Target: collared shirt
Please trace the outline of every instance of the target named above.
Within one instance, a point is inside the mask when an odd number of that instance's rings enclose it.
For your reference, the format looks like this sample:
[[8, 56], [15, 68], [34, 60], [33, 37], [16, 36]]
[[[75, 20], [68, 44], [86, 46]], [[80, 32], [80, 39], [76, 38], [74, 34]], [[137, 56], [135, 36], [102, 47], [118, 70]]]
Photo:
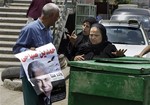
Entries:
[[[23, 28], [20, 33], [19, 38], [18, 38], [16, 43], [13, 48], [13, 52], [16, 54], [27, 50], [28, 49], [30, 49], [32, 47], [36, 48], [49, 43], [52, 42], [53, 42], [53, 37], [51, 33], [51, 30], [46, 28], [40, 20], [39, 19], [37, 20], [33, 22], [32, 22]], [[21, 68], [20, 77], [23, 77], [25, 75], [22, 65]]]

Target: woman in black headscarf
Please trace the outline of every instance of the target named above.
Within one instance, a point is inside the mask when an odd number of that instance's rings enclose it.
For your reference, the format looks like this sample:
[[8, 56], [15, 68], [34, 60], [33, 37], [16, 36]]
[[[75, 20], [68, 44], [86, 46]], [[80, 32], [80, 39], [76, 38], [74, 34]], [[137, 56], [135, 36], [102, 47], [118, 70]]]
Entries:
[[68, 35], [68, 36], [70, 40], [70, 42], [68, 46], [68, 56], [69, 54], [68, 58], [69, 60], [73, 60], [74, 57], [76, 53], [79, 49], [80, 45], [81, 45], [89, 41], [90, 27], [91, 29], [92, 24], [97, 23], [96, 18], [92, 17], [89, 17], [85, 19], [82, 24], [82, 31], [76, 35], [73, 31], [72, 35]]
[[124, 56], [124, 53], [127, 51], [123, 49], [117, 50], [117, 48], [110, 42], [109, 42], [106, 34], [106, 30], [104, 26], [102, 24], [96, 23], [92, 25], [90, 30], [89, 41], [86, 43], [81, 45], [74, 58], [74, 60], [89, 60], [95, 58], [113, 58], [117, 57]]

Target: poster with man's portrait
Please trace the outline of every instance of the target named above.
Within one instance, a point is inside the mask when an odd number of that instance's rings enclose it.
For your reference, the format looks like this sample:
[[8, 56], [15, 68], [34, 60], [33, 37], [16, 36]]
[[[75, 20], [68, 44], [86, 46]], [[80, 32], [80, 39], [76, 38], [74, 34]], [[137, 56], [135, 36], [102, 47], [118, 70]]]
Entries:
[[48, 43], [50, 44], [45, 45], [35, 49], [36, 50], [28, 50], [15, 55], [21, 62], [28, 80], [30, 82], [37, 94], [38, 95], [43, 95], [50, 98], [52, 102], [55, 102], [64, 99], [66, 96], [66, 90], [64, 76], [61, 70], [58, 58], [58, 55], [56, 50], [53, 44], [52, 43]]

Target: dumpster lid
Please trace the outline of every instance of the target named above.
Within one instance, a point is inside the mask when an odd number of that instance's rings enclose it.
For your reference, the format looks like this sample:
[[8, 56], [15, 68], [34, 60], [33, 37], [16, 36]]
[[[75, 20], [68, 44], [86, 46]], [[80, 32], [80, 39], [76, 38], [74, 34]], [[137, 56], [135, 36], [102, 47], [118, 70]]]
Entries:
[[70, 66], [78, 67], [80, 68], [84, 68], [84, 70], [87, 69], [92, 71], [93, 70], [106, 71], [122, 73], [135, 74], [150, 74], [150, 59], [146, 58], [129, 57], [120, 57], [118, 58], [98, 58], [93, 60], [83, 61], [71, 61], [69, 62]]
[[150, 64], [150, 59], [145, 58], [147, 59], [143, 58], [145, 59], [141, 58], [135, 58], [131, 57], [133, 58], [129, 57], [122, 57], [118, 58], [97, 58], [93, 59], [96, 61], [94, 62], [108, 63], [119, 63], [123, 64], [121, 63], [130, 64]]

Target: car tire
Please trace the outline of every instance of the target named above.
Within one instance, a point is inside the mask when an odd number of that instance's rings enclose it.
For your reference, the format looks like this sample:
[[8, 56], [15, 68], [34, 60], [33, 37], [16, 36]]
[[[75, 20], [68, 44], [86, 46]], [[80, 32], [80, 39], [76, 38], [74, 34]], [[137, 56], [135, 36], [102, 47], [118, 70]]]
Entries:
[[6, 68], [6, 69], [2, 71], [1, 76], [1, 80], [4, 81], [6, 79], [10, 79], [11, 80], [15, 79], [19, 79], [20, 73], [20, 67], [10, 67]]

